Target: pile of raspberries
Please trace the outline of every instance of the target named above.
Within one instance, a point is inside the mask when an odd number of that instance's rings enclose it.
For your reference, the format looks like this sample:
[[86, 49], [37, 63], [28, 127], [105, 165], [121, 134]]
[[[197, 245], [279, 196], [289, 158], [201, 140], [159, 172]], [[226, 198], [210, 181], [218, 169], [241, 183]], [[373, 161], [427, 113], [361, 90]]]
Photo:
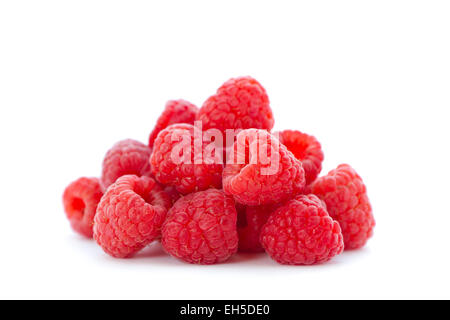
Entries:
[[[63, 196], [64, 211], [73, 229], [86, 237], [93, 238], [107, 254], [117, 258], [129, 258], [156, 240], [160, 242], [169, 255], [189, 263], [202, 264], [214, 264], [226, 261], [238, 251], [255, 253], [264, 252], [280, 264], [305, 265], [323, 263], [346, 250], [362, 248], [372, 234], [375, 223], [365, 186], [361, 178], [350, 165], [342, 164], [324, 176], [319, 177], [324, 157], [320, 144], [315, 137], [296, 130], [273, 132], [274, 119], [267, 94], [261, 84], [251, 77], [241, 77], [228, 80], [199, 108], [185, 100], [168, 101], [151, 134], [147, 145], [130, 139], [117, 142], [105, 155], [100, 178], [83, 177], [71, 183], [65, 190]], [[225, 136], [234, 131], [235, 136], [219, 144], [217, 137]], [[200, 139], [195, 139], [201, 126]]]

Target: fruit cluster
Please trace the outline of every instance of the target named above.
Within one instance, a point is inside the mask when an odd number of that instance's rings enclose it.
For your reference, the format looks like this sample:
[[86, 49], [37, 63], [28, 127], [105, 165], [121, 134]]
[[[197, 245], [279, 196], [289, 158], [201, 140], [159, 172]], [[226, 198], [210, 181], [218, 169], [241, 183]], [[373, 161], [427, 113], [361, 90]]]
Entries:
[[80, 178], [69, 185], [64, 191], [63, 202], [66, 215], [75, 231], [96, 241], [107, 254], [119, 258], [130, 257], [154, 241], [159, 240], [167, 253], [188, 263], [211, 264], [224, 262], [237, 252], [265, 252], [280, 264], [306, 265], [326, 262], [346, 249], [355, 249], [363, 247], [372, 234], [375, 223], [364, 183], [352, 167], [344, 163], [320, 178], [324, 156], [321, 145], [315, 137], [296, 130], [273, 132], [274, 120], [266, 90], [252, 77], [239, 77], [227, 81], [199, 108], [185, 100], [169, 101], [150, 135], [148, 145], [129, 139], [118, 142], [105, 154], [101, 178]]

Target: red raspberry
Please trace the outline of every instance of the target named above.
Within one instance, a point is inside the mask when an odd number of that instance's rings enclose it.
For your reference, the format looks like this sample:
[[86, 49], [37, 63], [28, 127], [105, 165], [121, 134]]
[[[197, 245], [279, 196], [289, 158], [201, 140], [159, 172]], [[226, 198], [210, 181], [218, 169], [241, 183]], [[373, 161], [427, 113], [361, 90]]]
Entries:
[[327, 209], [331, 217], [339, 222], [344, 237], [345, 249], [356, 249], [362, 247], [372, 235], [375, 222], [365, 186], [361, 178], [352, 167], [346, 164], [341, 164], [336, 169], [331, 171], [325, 176], [319, 178], [312, 184], [312, 192], [320, 198], [326, 203]]
[[157, 181], [165, 185], [175, 186], [178, 192], [183, 194], [187, 194], [212, 188], [221, 188], [222, 184], [222, 175], [223, 165], [221, 159], [209, 159], [206, 149], [208, 145], [204, 144], [198, 149], [194, 144], [194, 126], [187, 124], [175, 124], [161, 131], [154, 143], [154, 149], [150, 160], [153, 174], [156, 176]]
[[322, 162], [324, 158], [320, 143], [318, 141], [314, 136], [308, 135], [299, 131], [289, 130], [285, 130], [278, 133], [280, 142], [286, 146], [288, 150], [292, 152], [297, 159], [301, 161], [305, 172], [306, 184], [308, 185], [316, 179], [322, 168]]
[[168, 209], [171, 205], [171, 201], [169, 197], [153, 179], [149, 177], [138, 177], [134, 175], [126, 175], [121, 177], [113, 184], [108, 189], [99, 203], [95, 217], [94, 230], [94, 237], [98, 244], [102, 247], [105, 252], [114, 257], [121, 258], [129, 257], [140, 250], [160, 236], [161, 227], [164, 221]]
[[223, 262], [229, 258], [237, 251], [238, 245], [238, 238], [236, 227], [237, 215], [234, 202], [232, 198], [225, 195], [222, 190], [210, 189], [205, 191], [194, 193], [186, 196], [177, 201], [173, 207], [169, 210], [168, 217], [163, 226], [162, 233], [162, 243], [166, 251], [173, 256], [190, 263], [205, 264], [211, 264]]
[[150, 170], [149, 160], [151, 153], [151, 149], [143, 143], [131, 139], [127, 139], [117, 143], [107, 152], [103, 161], [102, 175], [101, 180], [102, 186], [105, 190], [120, 177], [124, 175], [150, 176]]
[[195, 119], [198, 112], [198, 108], [193, 104], [185, 100], [179, 99], [181, 100], [171, 100], [167, 102], [165, 108], [163, 112], [158, 119], [155, 127], [151, 133], [149, 139], [149, 146], [153, 148], [154, 141], [160, 131], [164, 129], [170, 125], [178, 123], [183, 123], [194, 124]]
[[247, 206], [236, 204], [236, 208], [238, 212], [238, 223], [237, 221], [239, 240], [239, 251], [246, 252], [264, 252], [264, 248], [261, 246], [260, 237], [261, 230], [264, 225], [270, 216], [280, 205]]
[[249, 129], [241, 131], [237, 136], [237, 139], [233, 147], [233, 152], [227, 163], [223, 173], [223, 185], [225, 193], [233, 195], [236, 201], [243, 204], [254, 206], [268, 204], [279, 203], [292, 198], [303, 190], [305, 183], [304, 171], [301, 162], [296, 159], [276, 138], [266, 131], [255, 129]]
[[331, 218], [323, 206], [319, 198], [313, 195], [300, 195], [275, 211], [264, 226], [261, 233], [261, 242], [266, 251], [273, 259], [282, 264], [307, 265], [326, 262], [343, 251], [344, 246], [342, 233], [338, 223]]
[[308, 184], [310, 185], [306, 185], [302, 193], [303, 194], [307, 195], [312, 193], [312, 184]]
[[89, 238], [92, 238], [93, 232], [93, 225], [95, 213], [99, 202], [103, 194], [98, 178], [92, 178], [82, 177], [70, 184], [65, 190], [63, 194], [63, 204], [66, 215], [69, 220], [72, 227], [75, 231]]
[[231, 79], [226, 82], [217, 90], [216, 94], [208, 98], [201, 108], [196, 118], [202, 122], [204, 130], [215, 128], [221, 130], [224, 134], [226, 129], [242, 129], [253, 128], [271, 130], [274, 124], [274, 120], [268, 97], [264, 88], [254, 79], [250, 77], [241, 77]]
[[170, 199], [171, 199], [172, 205], [181, 197], [180, 193], [177, 191], [175, 187], [171, 186], [162, 186], [163, 189], [166, 194], [169, 195]]

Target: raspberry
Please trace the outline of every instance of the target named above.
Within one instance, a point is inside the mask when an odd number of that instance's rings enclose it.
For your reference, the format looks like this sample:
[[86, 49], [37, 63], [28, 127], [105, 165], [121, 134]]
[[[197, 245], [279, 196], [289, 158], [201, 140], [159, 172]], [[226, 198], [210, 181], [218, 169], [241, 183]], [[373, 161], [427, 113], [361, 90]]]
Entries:
[[177, 191], [175, 187], [171, 186], [162, 186], [163, 189], [166, 194], [170, 197], [172, 204], [173, 205], [181, 196], [179, 192]]
[[171, 100], [167, 102], [165, 108], [163, 112], [158, 119], [155, 127], [151, 133], [149, 139], [149, 146], [153, 148], [154, 141], [160, 131], [164, 129], [170, 125], [178, 123], [183, 123], [194, 124], [195, 119], [198, 112], [198, 108], [193, 104], [187, 101], [181, 99], [179, 100]]
[[253, 206], [268, 204], [279, 203], [292, 198], [303, 190], [305, 183], [304, 171], [301, 162], [296, 159], [292, 153], [288, 151], [284, 145], [280, 144], [276, 138], [266, 131], [255, 129], [248, 129], [240, 132], [234, 145], [232, 155], [228, 160], [225, 168], [223, 172], [223, 186], [226, 193], [234, 196], [235, 200], [240, 203]]
[[261, 242], [267, 253], [276, 261], [282, 264], [303, 265], [322, 263], [341, 253], [344, 247], [343, 238], [339, 224], [330, 217], [319, 199], [313, 195], [300, 195], [275, 211], [264, 226], [261, 233]]
[[99, 178], [91, 178], [83, 177], [69, 184], [69, 185], [65, 190], [63, 194], [63, 204], [66, 215], [69, 220], [73, 230], [89, 238], [92, 238], [93, 232], [93, 225], [95, 213], [99, 202], [103, 194], [100, 185]]
[[297, 159], [301, 161], [305, 172], [306, 184], [308, 185], [316, 179], [322, 168], [322, 162], [324, 158], [320, 143], [318, 141], [314, 136], [308, 135], [299, 131], [289, 130], [285, 130], [278, 133], [280, 142], [286, 146], [288, 150], [292, 152]]
[[270, 216], [280, 205], [247, 206], [236, 204], [236, 208], [238, 212], [238, 223], [237, 221], [239, 240], [239, 251], [246, 252], [265, 252], [260, 242], [260, 234], [262, 228]]
[[105, 190], [120, 177], [124, 175], [150, 176], [150, 171], [149, 158], [151, 154], [151, 149], [142, 143], [131, 139], [127, 139], [117, 143], [107, 152], [103, 161], [102, 175], [101, 180], [102, 186]]
[[303, 194], [307, 195], [312, 193], [312, 184], [309, 184], [308, 186], [307, 184], [303, 190], [302, 194]]
[[221, 188], [222, 184], [222, 175], [223, 165], [221, 159], [213, 159], [208, 157], [207, 152], [207, 144], [203, 144], [199, 150], [194, 144], [194, 126], [187, 124], [175, 124], [161, 131], [154, 143], [154, 149], [150, 160], [152, 168], [152, 172], [155, 176], [157, 181], [165, 185], [175, 186], [178, 192], [183, 194], [187, 194], [212, 188]]
[[146, 176], [140, 177], [133, 175], [126, 175], [121, 177], [113, 184], [108, 189], [99, 203], [95, 217], [94, 230], [94, 237], [97, 242], [105, 252], [114, 257], [123, 258], [129, 257], [140, 250], [160, 236], [161, 227], [164, 221], [168, 209], [171, 205], [171, 201], [168, 195], [164, 193], [160, 186], [151, 178]]
[[208, 190], [199, 192], [188, 195], [177, 201], [173, 207], [169, 210], [168, 217], [163, 226], [162, 233], [162, 243], [166, 251], [173, 256], [190, 263], [205, 264], [211, 264], [223, 262], [229, 258], [237, 251], [238, 245], [238, 238], [236, 227], [237, 215], [234, 202], [232, 198], [225, 195], [222, 190], [210, 189]]
[[352, 167], [346, 164], [341, 164], [336, 169], [331, 171], [325, 176], [319, 178], [312, 184], [312, 192], [320, 198], [326, 203], [327, 209], [331, 217], [339, 222], [344, 237], [345, 249], [356, 249], [362, 247], [372, 235], [375, 222], [365, 186], [361, 178]]
[[240, 77], [231, 79], [226, 82], [217, 90], [216, 94], [208, 98], [201, 108], [197, 116], [197, 120], [202, 121], [204, 130], [215, 128], [221, 130], [224, 134], [226, 129], [242, 129], [253, 128], [271, 130], [274, 124], [274, 120], [268, 97], [264, 88], [254, 79], [250, 77]]

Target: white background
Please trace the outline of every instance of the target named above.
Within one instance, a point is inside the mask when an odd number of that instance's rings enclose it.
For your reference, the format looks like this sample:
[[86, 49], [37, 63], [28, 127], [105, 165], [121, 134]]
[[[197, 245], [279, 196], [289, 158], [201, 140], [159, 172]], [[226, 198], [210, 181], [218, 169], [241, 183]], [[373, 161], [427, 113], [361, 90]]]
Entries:
[[[16, 1], [0, 2], [0, 132], [1, 146], [0, 169], [0, 298], [212, 298], [287, 299], [310, 298], [450, 298], [449, 206], [450, 180], [449, 168], [450, 48], [450, 3], [446, 1], [153, 1]], [[121, 260], [110, 258], [94, 243], [73, 233], [63, 213], [61, 198], [64, 187], [79, 176], [99, 176], [103, 154], [114, 142], [128, 137], [145, 141], [167, 99], [185, 98], [200, 106], [226, 79], [251, 74], [267, 88], [276, 121], [276, 129], [298, 129], [314, 135], [321, 141], [325, 154], [324, 173], [344, 162], [350, 163], [366, 181], [377, 224], [374, 236], [363, 250], [345, 253], [324, 265], [309, 267], [280, 266], [264, 255], [238, 255], [226, 264], [211, 266], [188, 265], [166, 256], [157, 244], [133, 259]]]

